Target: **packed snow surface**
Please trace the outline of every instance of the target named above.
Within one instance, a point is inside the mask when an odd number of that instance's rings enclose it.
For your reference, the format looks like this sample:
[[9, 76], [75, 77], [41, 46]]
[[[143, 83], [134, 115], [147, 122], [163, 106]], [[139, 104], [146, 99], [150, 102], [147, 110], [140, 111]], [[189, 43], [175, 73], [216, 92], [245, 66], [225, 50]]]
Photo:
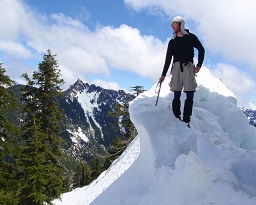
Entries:
[[[171, 110], [171, 102], [174, 94], [169, 91], [168, 78], [162, 85], [158, 106], [155, 106], [156, 98], [155, 85], [148, 91], [143, 93], [130, 103], [130, 110], [131, 118], [137, 129], [139, 134], [120, 157], [116, 160], [108, 170], [101, 174], [99, 178], [86, 187], [76, 189], [71, 192], [63, 194], [60, 200], [55, 200], [54, 205], [168, 205], [256, 205], [256, 129], [248, 123], [248, 120], [237, 106], [234, 94], [226, 88], [222, 81], [213, 77], [208, 69], [202, 68], [197, 77], [198, 88], [195, 94], [193, 114], [191, 121], [191, 129], [174, 117]], [[182, 108], [185, 97], [183, 92], [182, 97]]]

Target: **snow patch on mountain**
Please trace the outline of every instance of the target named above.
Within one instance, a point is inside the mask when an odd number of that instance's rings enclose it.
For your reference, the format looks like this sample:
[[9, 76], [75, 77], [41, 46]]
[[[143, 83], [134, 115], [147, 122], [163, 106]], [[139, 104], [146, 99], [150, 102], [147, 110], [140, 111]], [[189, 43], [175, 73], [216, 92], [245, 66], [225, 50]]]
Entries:
[[103, 138], [103, 133], [101, 127], [97, 121], [96, 120], [94, 116], [94, 114], [95, 110], [99, 110], [99, 104], [96, 102], [98, 102], [99, 94], [101, 93], [93, 92], [90, 93], [86, 92], [82, 92], [78, 94], [77, 95], [78, 101], [81, 105], [83, 109], [86, 113], [87, 122], [89, 123], [91, 127], [90, 128], [91, 131], [94, 131], [94, 128], [91, 126], [90, 119], [91, 118], [96, 126], [98, 127], [101, 133], [101, 137]]
[[67, 129], [67, 130], [71, 135], [71, 139], [73, 143], [77, 145], [77, 144], [81, 144], [80, 143], [81, 138], [84, 142], [88, 142], [89, 140], [88, 138], [84, 133], [81, 127], [77, 127], [79, 128], [77, 130], [73, 130]]

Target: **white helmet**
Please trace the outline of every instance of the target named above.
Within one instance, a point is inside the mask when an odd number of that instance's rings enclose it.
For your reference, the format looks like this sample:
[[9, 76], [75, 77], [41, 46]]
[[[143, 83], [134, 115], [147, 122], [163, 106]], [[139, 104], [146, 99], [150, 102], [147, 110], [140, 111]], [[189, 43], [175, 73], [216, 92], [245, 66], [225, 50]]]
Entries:
[[177, 16], [173, 18], [172, 21], [173, 22], [180, 22], [181, 24], [181, 30], [183, 34], [188, 34], [185, 29], [185, 23], [184, 19], [180, 16]]

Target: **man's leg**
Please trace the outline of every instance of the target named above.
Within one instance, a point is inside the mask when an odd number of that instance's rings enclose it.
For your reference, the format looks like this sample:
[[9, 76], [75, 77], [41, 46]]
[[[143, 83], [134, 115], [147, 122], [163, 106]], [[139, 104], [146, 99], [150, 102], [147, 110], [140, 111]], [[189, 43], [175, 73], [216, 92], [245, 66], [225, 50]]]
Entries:
[[187, 99], [185, 101], [184, 108], [183, 117], [183, 121], [186, 123], [190, 123], [190, 118], [192, 114], [193, 105], [194, 91], [186, 91]]
[[181, 91], [174, 91], [174, 98], [172, 102], [172, 109], [173, 113], [177, 119], [178, 118], [180, 120], [181, 120], [181, 116], [180, 118], [181, 113], [180, 109], [181, 103], [180, 101]]

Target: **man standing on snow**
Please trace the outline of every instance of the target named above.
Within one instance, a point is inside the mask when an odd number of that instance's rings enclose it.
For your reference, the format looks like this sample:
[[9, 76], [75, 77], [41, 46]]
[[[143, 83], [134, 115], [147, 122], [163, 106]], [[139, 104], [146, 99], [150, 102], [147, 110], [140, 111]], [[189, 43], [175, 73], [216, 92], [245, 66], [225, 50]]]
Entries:
[[[198, 73], [202, 65], [204, 58], [204, 48], [201, 43], [196, 36], [188, 31], [185, 27], [185, 22], [182, 17], [176, 15], [173, 19], [171, 24], [174, 32], [174, 34], [168, 45], [165, 62], [161, 77], [159, 78], [159, 82], [163, 82], [173, 57], [173, 62], [171, 71], [172, 75], [170, 85], [171, 91], [175, 92], [174, 93], [174, 98], [172, 102], [172, 110], [175, 116], [176, 117], [181, 120], [181, 113], [180, 108], [181, 104], [180, 99], [182, 88], [186, 94], [186, 98], [184, 106], [183, 117], [183, 121], [189, 125], [190, 121], [190, 118], [192, 114], [194, 93], [197, 86], [195, 78], [195, 74]], [[194, 52], [194, 48], [198, 49], [198, 62], [195, 68], [193, 62]]]

